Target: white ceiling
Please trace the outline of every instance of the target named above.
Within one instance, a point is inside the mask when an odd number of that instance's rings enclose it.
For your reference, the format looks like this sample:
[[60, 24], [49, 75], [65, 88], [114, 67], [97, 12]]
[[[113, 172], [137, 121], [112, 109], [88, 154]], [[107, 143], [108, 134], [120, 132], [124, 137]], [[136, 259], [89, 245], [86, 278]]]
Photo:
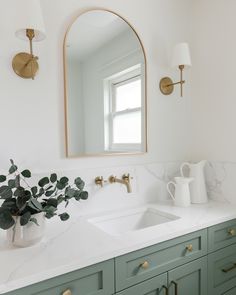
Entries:
[[86, 13], [82, 15], [75, 21], [70, 30], [67, 36], [66, 43], [67, 50], [69, 50], [70, 54], [80, 59], [81, 61], [85, 59], [94, 52], [103, 46], [115, 37], [131, 27], [122, 19], [116, 15], [112, 13], [106, 11], [102, 11], [94, 10]]

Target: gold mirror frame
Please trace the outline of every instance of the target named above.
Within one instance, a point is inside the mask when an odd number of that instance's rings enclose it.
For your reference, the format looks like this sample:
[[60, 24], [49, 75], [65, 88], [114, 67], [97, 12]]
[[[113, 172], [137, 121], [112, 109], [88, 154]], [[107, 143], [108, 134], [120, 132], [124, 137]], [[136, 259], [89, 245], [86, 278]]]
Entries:
[[[65, 150], [66, 158], [74, 158], [89, 157], [110, 156], [114, 156], [137, 155], [143, 155], [148, 152], [147, 137], [147, 59], [145, 50], [142, 42], [137, 32], [133, 26], [122, 16], [115, 12], [108, 9], [102, 8], [92, 8], [90, 9], [84, 10], [74, 17], [70, 23], [66, 31], [63, 43], [63, 60], [64, 82], [64, 117], [65, 139]], [[145, 86], [144, 93], [145, 105], [144, 103], [145, 109], [145, 121], [144, 119], [145, 126], [144, 147], [145, 151], [135, 152], [105, 153], [73, 155], [69, 155], [68, 132], [68, 122], [67, 118], [68, 110], [68, 103], [67, 80], [67, 76], [66, 49], [66, 45], [67, 37], [71, 28], [78, 18], [84, 14], [93, 11], [105, 11], [113, 14], [117, 16], [127, 23], [133, 31], [137, 38], [141, 46], [143, 52], [145, 67], [144, 75], [145, 77]]]

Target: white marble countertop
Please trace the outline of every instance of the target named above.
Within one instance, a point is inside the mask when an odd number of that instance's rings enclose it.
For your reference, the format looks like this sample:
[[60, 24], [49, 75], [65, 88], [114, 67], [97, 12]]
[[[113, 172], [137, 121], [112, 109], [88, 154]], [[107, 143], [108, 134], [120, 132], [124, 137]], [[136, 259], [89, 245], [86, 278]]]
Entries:
[[72, 217], [69, 221], [62, 223], [56, 219], [48, 222], [44, 240], [40, 243], [32, 247], [24, 248], [11, 248], [6, 245], [3, 231], [0, 232], [0, 294], [2, 294], [17, 289], [75, 270], [97, 263], [152, 245], [214, 225], [223, 222], [236, 218], [236, 205], [232, 205], [227, 203], [217, 203], [212, 201], [207, 204], [201, 205], [193, 205], [187, 208], [180, 208], [172, 206], [171, 203], [149, 204], [145, 206], [155, 208], [161, 211], [181, 217], [179, 219], [166, 223], [117, 236], [112, 236], [99, 229], [87, 221], [88, 216], [84, 216], [76, 217], [76, 213], [72, 211]]

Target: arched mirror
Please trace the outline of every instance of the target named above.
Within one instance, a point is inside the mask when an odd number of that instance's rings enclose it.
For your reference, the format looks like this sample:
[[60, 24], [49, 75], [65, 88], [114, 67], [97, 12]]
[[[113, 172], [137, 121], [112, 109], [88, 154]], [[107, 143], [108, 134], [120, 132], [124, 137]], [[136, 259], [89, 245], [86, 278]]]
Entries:
[[75, 157], [95, 155], [145, 153], [147, 148], [146, 139], [146, 62], [143, 47], [137, 34], [134, 30], [123, 18], [112, 12], [104, 10], [91, 10], [79, 16], [70, 27], [66, 35], [64, 45], [65, 96], [66, 145], [66, 156]]

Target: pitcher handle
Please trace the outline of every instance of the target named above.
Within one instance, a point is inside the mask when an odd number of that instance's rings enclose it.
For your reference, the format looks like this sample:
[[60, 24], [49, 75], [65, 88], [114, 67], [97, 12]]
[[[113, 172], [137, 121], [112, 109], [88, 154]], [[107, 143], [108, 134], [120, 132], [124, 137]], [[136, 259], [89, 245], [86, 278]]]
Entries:
[[182, 163], [182, 165], [180, 167], [180, 172], [182, 177], [186, 177], [184, 174], [183, 168], [186, 166], [188, 166], [190, 169], [190, 164], [187, 162], [186, 162]]
[[171, 185], [175, 185], [173, 186], [176, 187], [176, 184], [172, 181], [171, 181], [167, 183], [167, 190], [173, 200], [175, 200], [175, 198], [171, 191], [169, 186]]

